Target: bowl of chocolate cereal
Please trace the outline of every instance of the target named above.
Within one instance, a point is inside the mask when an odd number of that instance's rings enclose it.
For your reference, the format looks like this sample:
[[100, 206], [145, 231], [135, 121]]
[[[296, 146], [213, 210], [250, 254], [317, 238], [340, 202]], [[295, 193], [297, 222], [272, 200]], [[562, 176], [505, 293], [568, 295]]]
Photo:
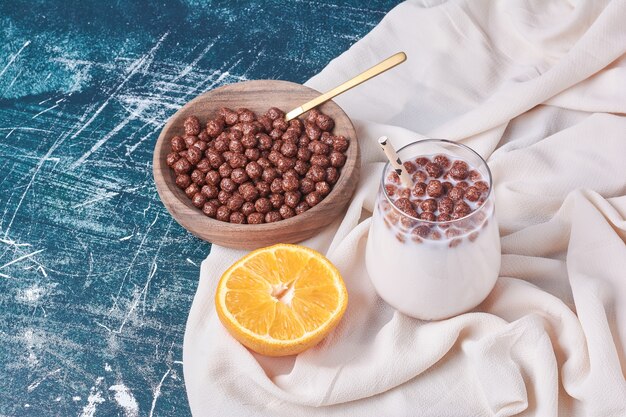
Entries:
[[316, 90], [295, 83], [276, 80], [254, 80], [223, 86], [207, 92], [190, 101], [173, 115], [161, 131], [154, 150], [153, 173], [158, 193], [166, 208], [178, 223], [201, 239], [224, 246], [243, 249], [252, 249], [278, 243], [295, 243], [313, 236], [337, 218], [344, 210], [352, 196], [359, 178], [359, 149], [355, 130], [349, 118], [336, 103], [329, 101], [290, 121], [284, 120], [286, 112], [320, 95]]

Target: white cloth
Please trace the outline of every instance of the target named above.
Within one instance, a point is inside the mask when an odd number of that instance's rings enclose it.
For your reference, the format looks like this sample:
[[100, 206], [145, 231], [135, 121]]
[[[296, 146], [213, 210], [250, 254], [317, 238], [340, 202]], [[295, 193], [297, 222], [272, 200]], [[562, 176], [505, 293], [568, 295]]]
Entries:
[[[296, 357], [271, 359], [252, 354], [227, 335], [214, 312], [213, 293], [221, 272], [244, 253], [215, 246], [202, 265], [198, 290], [189, 316], [184, 343], [184, 373], [191, 409], [195, 416], [495, 416], [626, 416], [626, 82], [626, 1], [589, 0], [408, 1], [393, 9], [372, 32], [307, 83], [322, 92], [399, 50], [407, 51], [408, 62], [336, 99], [356, 123], [362, 154], [362, 178], [345, 216], [318, 236], [303, 243], [327, 254], [343, 274], [350, 297], [348, 309], [338, 328], [320, 345]], [[420, 137], [448, 138], [466, 143], [487, 158], [494, 175], [496, 203], [502, 241], [502, 266], [499, 280], [489, 298], [473, 312], [439, 322], [423, 322], [401, 315], [377, 298], [364, 266], [364, 250], [383, 159], [374, 139], [384, 133], [399, 147]]]

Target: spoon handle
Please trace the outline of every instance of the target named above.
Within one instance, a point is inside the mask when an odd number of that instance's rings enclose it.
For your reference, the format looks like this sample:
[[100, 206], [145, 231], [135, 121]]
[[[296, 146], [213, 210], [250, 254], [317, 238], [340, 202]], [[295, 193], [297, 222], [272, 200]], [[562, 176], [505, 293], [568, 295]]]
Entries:
[[384, 60], [340, 85], [308, 102], [292, 110], [286, 114], [286, 121], [293, 119], [317, 106], [354, 87], [390, 69], [405, 61], [407, 55], [403, 52], [399, 52]]

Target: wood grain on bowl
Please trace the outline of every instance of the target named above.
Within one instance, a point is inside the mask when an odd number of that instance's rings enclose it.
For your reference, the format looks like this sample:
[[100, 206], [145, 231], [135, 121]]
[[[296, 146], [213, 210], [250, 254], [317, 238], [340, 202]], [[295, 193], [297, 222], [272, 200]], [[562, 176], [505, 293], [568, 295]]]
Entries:
[[292, 82], [273, 80], [255, 80], [224, 86], [205, 93], [190, 101], [172, 116], [160, 134], [155, 147], [153, 159], [153, 174], [158, 193], [166, 208], [177, 222], [196, 236], [207, 241], [224, 246], [242, 249], [253, 249], [277, 243], [295, 243], [313, 236], [333, 221], [342, 213], [352, 196], [359, 178], [360, 154], [355, 130], [349, 118], [337, 104], [331, 101], [320, 106], [319, 110], [333, 118], [336, 123], [332, 134], [345, 136], [350, 142], [346, 162], [341, 171], [340, 177], [330, 193], [319, 204], [305, 212], [294, 217], [276, 222], [255, 225], [227, 223], [205, 216], [200, 209], [194, 207], [183, 191], [176, 186], [174, 172], [166, 165], [166, 157], [170, 150], [170, 138], [175, 135], [184, 136], [183, 120], [189, 116], [197, 116], [203, 125], [209, 118], [214, 118], [221, 107], [237, 108], [244, 107], [262, 115], [272, 106], [288, 111], [321, 94], [310, 88]]

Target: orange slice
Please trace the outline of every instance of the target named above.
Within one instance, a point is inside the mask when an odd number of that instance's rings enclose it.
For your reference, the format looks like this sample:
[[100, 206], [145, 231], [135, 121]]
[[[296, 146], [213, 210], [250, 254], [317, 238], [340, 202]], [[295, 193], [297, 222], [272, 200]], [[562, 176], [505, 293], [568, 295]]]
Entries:
[[346, 289], [339, 272], [329, 260], [314, 250], [299, 245], [279, 244], [253, 251], [232, 265], [222, 276], [216, 290], [215, 301], [218, 316], [231, 335], [244, 345], [256, 352], [270, 356], [285, 356], [299, 353], [317, 344], [338, 324], [346, 308], [348, 298]]

